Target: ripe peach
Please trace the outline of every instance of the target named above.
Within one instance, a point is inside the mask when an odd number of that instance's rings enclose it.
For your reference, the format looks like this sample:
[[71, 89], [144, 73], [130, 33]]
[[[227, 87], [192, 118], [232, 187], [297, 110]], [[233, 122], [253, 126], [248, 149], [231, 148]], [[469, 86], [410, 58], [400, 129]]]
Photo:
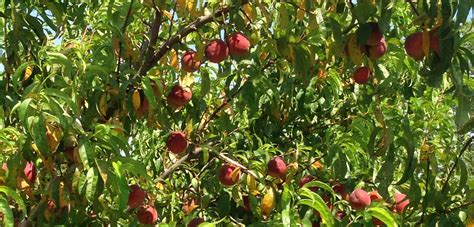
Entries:
[[398, 192], [394, 194], [394, 198], [396, 202], [395, 206], [394, 208], [395, 212], [399, 213], [403, 213], [403, 212], [410, 202], [409, 199], [404, 199], [408, 196], [406, 194], [400, 193], [398, 193]]
[[[307, 175], [302, 178], [301, 178], [299, 182], [299, 186], [302, 187], [307, 183], [316, 179], [315, 177], [310, 175]], [[312, 191], [314, 191], [318, 190], [318, 187], [310, 187], [309, 189]]]
[[169, 136], [167, 142], [167, 148], [173, 153], [178, 154], [186, 150], [188, 146], [188, 144], [187, 137], [185, 133], [180, 131], [175, 131], [177, 132], [172, 132]]
[[130, 186], [130, 191], [128, 199], [128, 206], [132, 208], [137, 208], [142, 205], [145, 199], [146, 195], [146, 191], [145, 191], [138, 186], [138, 185], [135, 184]]
[[29, 161], [28, 161], [24, 169], [24, 173], [29, 183], [34, 183], [36, 181], [37, 171], [37, 170], [33, 162]]
[[142, 207], [138, 210], [137, 214], [137, 218], [140, 223], [144, 225], [152, 225], [156, 223], [158, 219], [158, 216], [157, 211], [154, 207], [150, 206], [145, 206], [147, 207]]
[[219, 63], [228, 57], [229, 51], [227, 44], [223, 41], [219, 39], [215, 39], [210, 41], [207, 45], [205, 49], [205, 55], [208, 60], [214, 63]]
[[386, 53], [387, 49], [387, 44], [383, 38], [380, 42], [373, 46], [368, 46], [368, 55], [370, 59], [375, 60], [381, 57]]
[[357, 210], [361, 210], [370, 205], [371, 204], [371, 200], [369, 194], [365, 191], [361, 189], [355, 189], [350, 195], [350, 202], [352, 207]]
[[202, 218], [196, 218], [192, 219], [188, 224], [187, 227], [197, 227], [202, 223], [206, 221]]
[[374, 226], [381, 226], [385, 223], [380, 220], [374, 217], [372, 217], [372, 222]]
[[378, 45], [383, 39], [383, 34], [382, 34], [378, 25], [378, 23], [374, 22], [369, 22], [368, 25], [369, 25], [371, 29], [371, 33], [368, 38], [366, 42], [366, 45], [373, 46]]
[[424, 56], [425, 55], [423, 51], [423, 37], [422, 32], [418, 32], [413, 34], [412, 34], [406, 38], [405, 45], [405, 49], [408, 55], [416, 60], [421, 60]]
[[354, 73], [353, 78], [356, 83], [360, 84], [364, 84], [368, 83], [369, 80], [371, 76], [371, 70], [367, 67], [359, 67]]
[[189, 72], [194, 72], [198, 70], [201, 63], [200, 61], [196, 60], [195, 61], [196, 52], [191, 50], [186, 52], [185, 52], [181, 60], [181, 66], [184, 71]]
[[227, 186], [232, 186], [238, 182], [240, 178], [240, 172], [237, 173], [237, 178], [236, 176], [234, 180], [232, 176], [233, 171], [237, 168], [234, 166], [229, 164], [225, 164], [220, 168], [218, 177], [220, 182], [224, 185]]
[[230, 55], [237, 57], [242, 56], [248, 53], [249, 53], [250, 47], [250, 42], [246, 36], [240, 32], [236, 32], [229, 36], [227, 40], [227, 43], [229, 50]]
[[379, 191], [373, 190], [375, 191], [372, 191], [368, 193], [372, 202], [377, 201], [382, 201], [383, 198], [382, 197], [378, 192]]
[[191, 100], [192, 96], [192, 92], [190, 88], [186, 88], [179, 85], [175, 85], [170, 92], [167, 97], [167, 101], [168, 105], [174, 108], [180, 108], [186, 104]]
[[284, 179], [286, 176], [287, 170], [287, 166], [285, 162], [280, 156], [276, 156], [269, 161], [267, 165], [267, 171], [268, 175], [279, 178]]
[[438, 29], [434, 29], [429, 32], [430, 40], [430, 49], [434, 51], [434, 52], [438, 54], [440, 53], [439, 38], [438, 33]]

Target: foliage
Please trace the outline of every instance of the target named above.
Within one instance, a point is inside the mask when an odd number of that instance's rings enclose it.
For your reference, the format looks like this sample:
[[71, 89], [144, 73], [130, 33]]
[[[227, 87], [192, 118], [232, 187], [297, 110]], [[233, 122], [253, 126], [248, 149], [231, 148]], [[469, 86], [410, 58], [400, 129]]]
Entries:
[[[425, 0], [414, 3], [398, 0], [320, 1], [300, 0], [278, 1], [210, 0], [72, 1], [4, 1], [0, 6], [0, 59], [3, 65], [0, 82], [0, 160], [8, 167], [0, 171], [0, 219], [8, 225], [26, 218], [34, 223], [89, 225], [138, 225], [136, 210], [127, 206], [131, 185], [137, 184], [147, 192], [146, 204], [157, 208], [160, 226], [181, 226], [200, 216], [210, 225], [295, 226], [321, 222], [329, 226], [344, 226], [350, 223], [371, 225], [373, 216], [389, 226], [423, 223], [427, 225], [458, 226], [474, 218], [474, 190], [472, 141], [474, 82], [472, 75], [474, 35], [468, 15], [473, 9], [472, 1]], [[229, 58], [218, 64], [205, 61], [206, 43], [217, 38], [224, 39], [237, 30], [249, 37], [251, 48], [249, 55]], [[348, 57], [344, 55], [346, 42], [365, 43], [371, 30], [364, 23], [377, 20], [388, 46], [387, 54], [376, 61], [351, 51]], [[439, 29], [440, 52], [430, 52], [421, 62], [410, 58], [402, 47], [406, 37], [415, 32]], [[356, 188], [378, 191], [384, 199], [360, 211], [354, 211], [344, 196]], [[192, 89], [192, 100], [177, 110], [167, 103], [167, 95], [176, 83]], [[185, 153], [173, 154], [167, 148], [168, 136], [175, 131], [184, 131], [190, 143]], [[279, 179], [267, 175], [267, 162], [275, 156], [281, 156], [288, 164], [287, 176]], [[189, 73], [182, 71], [178, 60], [189, 48], [196, 51], [196, 59], [202, 62], [197, 72]], [[237, 167], [231, 179], [239, 182], [229, 188], [219, 182], [218, 169], [227, 162]], [[371, 69], [374, 77], [365, 85], [355, 84], [351, 77], [356, 68], [363, 65]], [[394, 192], [406, 193], [410, 201], [408, 208], [401, 214], [391, 212]], [[36, 183], [28, 181], [23, 170], [27, 162], [32, 160], [38, 171]], [[298, 182], [304, 175], [312, 175], [317, 179], [300, 188]], [[333, 187], [338, 184], [345, 186], [345, 192], [339, 194]]]

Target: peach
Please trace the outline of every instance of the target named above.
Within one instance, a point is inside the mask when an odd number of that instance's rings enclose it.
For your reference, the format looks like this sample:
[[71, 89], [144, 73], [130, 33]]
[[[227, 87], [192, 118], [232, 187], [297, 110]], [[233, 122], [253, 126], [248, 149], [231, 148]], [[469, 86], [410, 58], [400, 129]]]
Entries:
[[33, 162], [29, 161], [28, 161], [24, 169], [24, 173], [29, 183], [34, 183], [36, 181], [37, 171], [37, 170]]
[[369, 80], [371, 76], [371, 70], [367, 67], [359, 67], [354, 73], [353, 78], [356, 83], [360, 84], [364, 84], [368, 83]]
[[383, 38], [380, 42], [373, 46], [368, 46], [368, 55], [370, 59], [375, 60], [381, 57], [386, 53], [387, 49], [387, 44]]
[[138, 185], [135, 184], [130, 186], [130, 191], [128, 199], [128, 206], [132, 208], [137, 208], [142, 205], [145, 199], [146, 195], [146, 191], [145, 191], [138, 186]]
[[227, 43], [229, 50], [230, 55], [236, 57], [242, 56], [248, 54], [250, 49], [250, 42], [248, 38], [243, 34], [240, 32], [236, 32], [229, 36], [227, 40]]
[[196, 60], [195, 61], [196, 52], [194, 51], [189, 51], [185, 52], [181, 60], [181, 67], [184, 71], [189, 72], [194, 72], [198, 70], [201, 63], [200, 61]]
[[186, 104], [191, 100], [192, 96], [192, 92], [190, 88], [183, 87], [179, 85], [175, 85], [170, 92], [167, 97], [167, 101], [168, 105], [172, 107], [177, 109], [180, 108]]
[[248, 195], [244, 195], [242, 198], [243, 202], [243, 207], [245, 211], [249, 212], [251, 211], [250, 200]]
[[408, 55], [417, 61], [422, 59], [425, 55], [423, 49], [423, 36], [422, 32], [419, 32], [412, 34], [406, 38], [405, 43], [405, 49]]
[[288, 171], [287, 166], [285, 162], [280, 156], [276, 156], [269, 161], [267, 165], [267, 171], [268, 175], [278, 178], [284, 179], [286, 177], [287, 169]]
[[[302, 187], [307, 183], [316, 179], [315, 177], [310, 175], [307, 175], [302, 178], [301, 178], [299, 182], [299, 186]], [[312, 191], [314, 191], [318, 190], [318, 187], [310, 187], [309, 189]]]
[[363, 209], [371, 204], [371, 200], [369, 194], [365, 191], [361, 189], [355, 189], [350, 195], [350, 203], [353, 208], [357, 210], [363, 210]]
[[197, 227], [202, 223], [206, 221], [202, 218], [196, 218], [192, 219], [188, 224], [187, 227]]
[[144, 225], [152, 225], [156, 223], [158, 219], [158, 216], [157, 211], [154, 207], [150, 206], [145, 206], [147, 207], [141, 207], [138, 211], [136, 215], [139, 222]]
[[382, 201], [383, 198], [382, 197], [378, 192], [379, 191], [374, 190], [374, 191], [369, 192], [369, 195], [372, 202], [377, 201]]
[[233, 178], [232, 175], [233, 171], [237, 168], [234, 166], [229, 164], [225, 164], [220, 168], [218, 177], [220, 182], [224, 185], [227, 186], [232, 186], [238, 182], [240, 178], [240, 173], [241, 172], [237, 173], [237, 177]]
[[177, 132], [172, 132], [169, 136], [166, 144], [168, 149], [173, 153], [178, 154], [186, 150], [188, 146], [188, 144], [187, 137], [185, 133], [181, 131], [175, 131]]
[[378, 23], [374, 22], [369, 22], [368, 25], [369, 25], [371, 29], [371, 33], [368, 38], [366, 42], [366, 45], [373, 46], [378, 45], [383, 39], [383, 34], [382, 34], [378, 25]]
[[398, 193], [398, 192], [394, 194], [394, 198], [396, 202], [396, 203], [394, 208], [395, 212], [399, 213], [403, 213], [403, 212], [410, 202], [409, 199], [404, 199], [408, 197], [407, 196], [406, 194], [400, 193]]
[[208, 60], [214, 63], [219, 63], [228, 57], [229, 51], [227, 44], [223, 41], [219, 39], [215, 39], [210, 41], [207, 45], [205, 49], [205, 55]]

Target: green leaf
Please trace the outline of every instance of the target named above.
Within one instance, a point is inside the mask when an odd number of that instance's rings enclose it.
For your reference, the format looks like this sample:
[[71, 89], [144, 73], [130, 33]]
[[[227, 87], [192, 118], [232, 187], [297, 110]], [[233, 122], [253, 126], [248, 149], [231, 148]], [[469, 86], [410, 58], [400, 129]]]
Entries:
[[3, 223], [5, 223], [5, 226], [12, 227], [13, 227], [14, 219], [12, 211], [9, 206], [8, 202], [1, 196], [0, 197], [0, 213], [3, 213]]
[[89, 169], [86, 176], [86, 199], [91, 203], [93, 203], [97, 198], [96, 194], [98, 182], [98, 172], [96, 168], [92, 167], [93, 168], [89, 168]]
[[28, 211], [26, 208], [26, 206], [21, 196], [15, 191], [5, 186], [0, 186], [0, 192], [4, 193], [6, 196], [14, 200], [19, 206], [19, 207], [23, 212], [22, 217], [26, 216]]
[[305, 205], [309, 206], [319, 212], [323, 223], [328, 225], [329, 226], [333, 226], [334, 224], [334, 219], [329, 209], [322, 198], [317, 194], [313, 192], [307, 188], [303, 187], [298, 192], [300, 196], [308, 198], [309, 199], [300, 199], [297, 204]]
[[366, 211], [368, 212], [374, 217], [378, 219], [387, 225], [387, 227], [394, 227], [398, 226], [398, 225], [390, 211], [387, 208], [383, 207], [371, 207]]
[[281, 196], [281, 203], [282, 215], [282, 219], [283, 225], [288, 226], [290, 226], [292, 222], [290, 212], [291, 214], [291, 209], [290, 211], [291, 205], [291, 193], [289, 187], [288, 189], [288, 185], [285, 185]]

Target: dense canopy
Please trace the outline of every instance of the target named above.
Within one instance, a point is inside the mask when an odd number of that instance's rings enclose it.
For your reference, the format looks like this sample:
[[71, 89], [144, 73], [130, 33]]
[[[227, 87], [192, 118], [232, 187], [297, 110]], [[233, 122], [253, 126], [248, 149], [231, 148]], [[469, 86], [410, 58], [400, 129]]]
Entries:
[[473, 84], [474, 38], [472, 19], [473, 2], [466, 0], [327, 0], [253, 0], [138, 0], [116, 1], [87, 0], [47, 1], [5, 0], [0, 3], [0, 207], [0, 225], [130, 226], [145, 225], [174, 226], [306, 226], [388, 225], [463, 226], [474, 221]]

